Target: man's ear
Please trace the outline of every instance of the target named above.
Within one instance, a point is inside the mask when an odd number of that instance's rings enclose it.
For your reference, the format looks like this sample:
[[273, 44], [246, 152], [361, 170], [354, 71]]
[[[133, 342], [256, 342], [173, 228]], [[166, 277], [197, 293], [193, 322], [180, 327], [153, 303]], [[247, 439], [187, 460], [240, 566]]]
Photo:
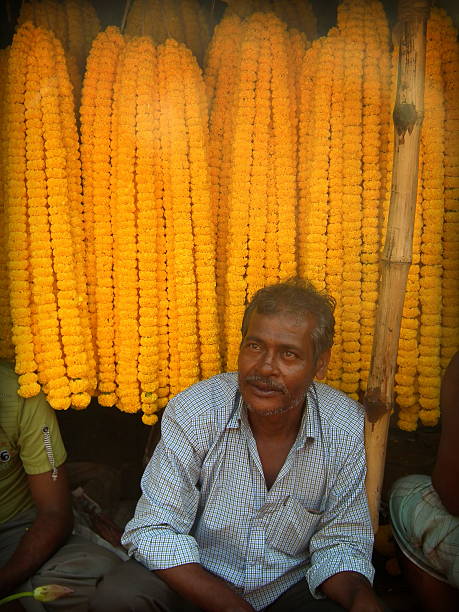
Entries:
[[318, 357], [316, 365], [316, 370], [315, 377], [320, 380], [324, 378], [326, 373], [327, 368], [330, 360], [331, 354], [331, 348], [325, 351]]

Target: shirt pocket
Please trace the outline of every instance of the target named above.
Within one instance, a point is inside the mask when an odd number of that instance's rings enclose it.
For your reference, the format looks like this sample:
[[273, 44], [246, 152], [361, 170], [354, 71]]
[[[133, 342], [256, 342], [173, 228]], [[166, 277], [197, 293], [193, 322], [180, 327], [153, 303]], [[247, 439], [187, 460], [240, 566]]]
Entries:
[[315, 532], [323, 512], [306, 507], [302, 501], [290, 495], [285, 501], [280, 503], [271, 511], [266, 514], [266, 535], [268, 543], [271, 547], [284, 553], [291, 556], [296, 556], [307, 552], [310, 539]]

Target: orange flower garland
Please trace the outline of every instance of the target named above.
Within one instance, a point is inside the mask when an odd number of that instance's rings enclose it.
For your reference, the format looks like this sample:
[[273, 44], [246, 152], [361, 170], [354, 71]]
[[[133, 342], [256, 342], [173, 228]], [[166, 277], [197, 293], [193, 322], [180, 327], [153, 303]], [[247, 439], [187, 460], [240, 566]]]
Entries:
[[421, 239], [420, 298], [421, 313], [420, 318], [420, 328], [418, 374], [419, 401], [421, 408], [419, 415], [422, 424], [431, 426], [436, 424], [439, 418], [440, 364], [441, 315], [442, 299], [442, 247], [441, 240], [444, 210], [444, 194], [443, 190], [444, 178], [443, 153], [444, 145], [444, 110], [442, 90], [441, 59], [441, 48], [442, 30], [437, 13], [433, 10], [427, 24], [425, 106], [425, 111], [421, 137], [421, 145], [423, 149], [423, 225]]
[[[160, 91], [160, 126], [162, 141], [161, 146], [167, 156], [169, 171], [169, 180], [165, 182], [165, 208], [168, 256], [168, 263], [173, 258], [172, 275], [168, 277], [169, 305], [169, 322], [175, 327], [173, 340], [170, 336], [171, 364], [170, 377], [171, 393], [174, 394], [197, 381], [199, 375], [197, 333], [196, 281], [194, 270], [190, 188], [190, 170], [187, 155], [187, 145], [183, 78], [189, 78], [187, 74], [182, 75], [180, 70], [181, 56], [187, 52], [185, 48], [174, 41], [169, 40], [158, 48], [160, 79], [160, 85], [163, 78], [165, 90]], [[169, 254], [169, 243], [172, 247]]]
[[[206, 85], [211, 108], [210, 115], [209, 161], [211, 182], [211, 195], [212, 215], [217, 232], [216, 241], [216, 267], [217, 303], [220, 329], [223, 329], [224, 322], [226, 265], [226, 254], [228, 235], [228, 223], [229, 219], [228, 196], [231, 167], [232, 144], [234, 124], [232, 112], [236, 88], [242, 31], [241, 20], [236, 16], [226, 16], [215, 29], [208, 55], [205, 76]], [[225, 347], [221, 348], [225, 354]]]
[[266, 227], [267, 223], [267, 182], [271, 108], [272, 104], [271, 85], [273, 57], [271, 49], [270, 32], [270, 25], [263, 14], [257, 13], [250, 19], [250, 36], [257, 40], [259, 45], [259, 54], [256, 72], [255, 95], [255, 112], [253, 128], [253, 140], [256, 145], [253, 149], [251, 173], [247, 188], [249, 192], [248, 229], [247, 237], [248, 255], [246, 271], [247, 296], [250, 300], [256, 291], [265, 285], [265, 272], [264, 268]]
[[19, 377], [19, 394], [23, 397], [29, 397], [37, 394], [40, 390], [36, 374], [37, 364], [35, 360], [36, 354], [32, 331], [32, 301], [29, 270], [29, 255], [26, 181], [26, 155], [25, 94], [27, 86], [27, 61], [33, 41], [33, 30], [28, 24], [18, 29], [9, 53], [7, 95], [5, 107], [7, 136], [6, 197], [5, 215], [7, 242], [7, 263], [10, 299], [10, 311], [12, 322], [12, 339], [15, 349], [16, 360], [15, 369]]
[[344, 57], [344, 105], [343, 128], [343, 208], [346, 212], [342, 219], [343, 251], [344, 260], [342, 290], [342, 305], [343, 371], [341, 389], [356, 399], [359, 386], [361, 360], [359, 339], [360, 333], [359, 313], [361, 296], [361, 280], [362, 266], [360, 261], [362, 212], [362, 118], [362, 81], [364, 46], [364, 25], [365, 3], [361, 1], [349, 2], [345, 1], [338, 9], [338, 26], [345, 40]]
[[330, 362], [327, 373], [327, 382], [335, 387], [340, 388], [342, 373], [342, 276], [344, 263], [343, 254], [342, 222], [344, 214], [342, 200], [343, 192], [343, 153], [341, 144], [343, 135], [344, 107], [344, 39], [335, 31], [332, 39], [334, 63], [330, 77], [332, 81], [330, 126], [329, 181], [329, 207], [327, 233], [326, 266], [326, 290], [336, 299], [335, 315], [335, 331], [334, 344]]
[[137, 250], [139, 281], [139, 333], [140, 341], [138, 361], [138, 376], [140, 383], [142, 416], [143, 422], [152, 425], [157, 421], [158, 377], [158, 304], [160, 297], [156, 288], [157, 266], [157, 258], [155, 244], [157, 229], [158, 206], [155, 186], [156, 176], [160, 168], [159, 160], [158, 101], [156, 84], [158, 76], [157, 53], [150, 39], [145, 37], [133, 41], [138, 59], [138, 68], [136, 94], [137, 99], [136, 132], [137, 148], [136, 152]]
[[361, 365], [360, 376], [360, 387], [365, 391], [370, 366], [378, 291], [379, 271], [379, 257], [381, 245], [379, 200], [381, 193], [381, 154], [382, 144], [381, 111], [382, 101], [388, 99], [382, 91], [383, 87], [388, 84], [387, 75], [381, 71], [388, 66], [380, 58], [389, 56], [388, 40], [382, 41], [375, 34], [375, 29], [387, 32], [386, 16], [377, 13], [377, 3], [373, 2], [366, 7], [364, 18], [365, 53], [363, 67], [363, 127], [362, 144], [363, 176], [362, 211], [362, 249], [361, 253], [362, 273], [362, 292], [360, 342]]
[[444, 188], [445, 206], [443, 230], [442, 323], [441, 332], [441, 351], [440, 362], [442, 369], [446, 367], [459, 345], [459, 45], [457, 28], [452, 24], [451, 19], [441, 12], [442, 40], [441, 56], [444, 85], [445, 117], [444, 144]]
[[228, 237], [226, 243], [226, 273], [225, 290], [224, 341], [226, 345], [226, 351], [224, 367], [227, 370], [235, 370], [240, 339], [240, 328], [246, 296], [245, 271], [248, 257], [247, 230], [249, 221], [248, 214], [250, 204], [248, 187], [250, 183], [251, 169], [253, 161], [253, 134], [255, 115], [255, 91], [257, 67], [259, 52], [259, 40], [250, 35], [249, 25], [242, 42], [240, 52], [240, 62], [237, 89], [235, 89], [234, 126], [232, 150], [231, 173], [229, 185], [228, 206]]
[[[55, 76], [59, 69], [59, 62], [64, 60], [56, 54], [56, 40], [51, 36], [37, 30], [36, 49], [40, 49], [38, 73], [43, 82], [55, 83], [55, 87], [49, 87], [45, 95], [41, 99], [41, 105], [45, 151], [45, 162], [47, 198], [54, 272], [57, 284], [57, 299], [61, 341], [72, 394], [72, 403], [77, 407], [84, 407], [89, 403], [90, 397], [87, 391], [90, 387], [89, 357], [85, 345], [85, 334], [80, 318], [80, 306], [77, 285], [75, 263], [75, 252], [72, 236], [71, 223], [77, 223], [76, 217], [72, 216], [73, 198], [79, 198], [79, 193], [75, 195], [75, 183], [78, 179], [79, 165], [77, 161], [74, 167], [72, 160], [77, 160], [77, 153], [71, 151], [72, 144], [77, 147], [76, 137], [68, 143], [67, 120], [66, 113], [73, 111], [69, 106], [60, 108], [62, 92], [59, 88], [59, 77]], [[51, 405], [55, 391], [50, 389], [48, 396]]]
[[[313, 46], [317, 46], [317, 55], [320, 59], [314, 78], [313, 98], [311, 102], [310, 127], [310, 135], [300, 147], [299, 155], [301, 159], [307, 160], [310, 166], [308, 186], [306, 190], [301, 191], [299, 202], [303, 213], [301, 231], [306, 235], [300, 242], [299, 259], [305, 276], [312, 281], [322, 290], [325, 286], [327, 241], [328, 195], [329, 177], [328, 173], [330, 150], [330, 115], [332, 95], [332, 80], [330, 76], [333, 70], [333, 52], [332, 39], [325, 38], [314, 41]], [[300, 133], [306, 131], [300, 128]]]
[[197, 290], [197, 310], [200, 347], [199, 345], [200, 378], [207, 378], [220, 372], [219, 331], [217, 315], [215, 265], [215, 225], [212, 218], [209, 164], [208, 157], [208, 117], [207, 106], [203, 107], [203, 100], [205, 100], [205, 85], [197, 63], [191, 54], [184, 51], [181, 55], [182, 72], [189, 77], [184, 79], [185, 123], [188, 146], [188, 157], [190, 176], [191, 215], [194, 240], [194, 261]]
[[120, 55], [118, 72], [115, 81], [112, 114], [112, 193], [113, 269], [115, 317], [115, 339], [116, 379], [119, 410], [127, 412], [137, 412], [140, 408], [140, 393], [138, 375], [139, 337], [138, 314], [138, 271], [135, 185], [136, 137], [136, 100], [137, 66], [136, 45], [132, 43], [126, 45]]
[[6, 211], [7, 191], [7, 179], [6, 175], [7, 161], [7, 118], [6, 95], [6, 88], [8, 68], [8, 61], [9, 49], [2, 49], [0, 52], [0, 358], [12, 359], [14, 355], [14, 348], [12, 343], [11, 332], [12, 324], [9, 303], [9, 291], [7, 261], [8, 256], [7, 245]]
[[279, 260], [279, 278], [284, 279], [296, 274], [296, 208], [297, 194], [296, 177], [297, 167], [294, 153], [296, 149], [296, 135], [293, 130], [292, 120], [289, 109], [296, 101], [289, 86], [289, 37], [284, 25], [276, 18], [268, 16], [272, 56], [275, 60], [272, 65], [271, 89], [272, 103], [271, 115], [272, 121], [272, 134], [274, 150], [274, 186], [280, 219], [277, 228]]
[[[98, 367], [98, 400], [101, 405], [112, 406], [117, 402], [115, 375], [113, 295], [113, 242], [110, 203], [110, 178], [111, 172], [110, 123], [115, 75], [120, 53], [124, 44], [123, 38], [116, 28], [108, 28], [95, 39], [88, 61], [84, 84], [81, 110], [82, 168], [85, 179], [84, 186], [84, 203], [86, 246], [86, 268], [88, 272], [88, 294], [93, 296], [94, 322], [94, 334]], [[90, 261], [94, 264], [93, 274], [90, 273]], [[97, 245], [97, 257], [95, 257], [95, 245]]]

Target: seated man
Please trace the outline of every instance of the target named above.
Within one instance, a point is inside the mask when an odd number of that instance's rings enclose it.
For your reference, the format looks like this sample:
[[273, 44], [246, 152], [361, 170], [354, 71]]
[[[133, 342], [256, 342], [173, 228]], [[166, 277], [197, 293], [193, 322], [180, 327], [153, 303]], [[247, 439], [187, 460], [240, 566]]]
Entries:
[[66, 454], [60, 434], [55, 413], [46, 402], [43, 394], [27, 399], [21, 398], [17, 393], [18, 386], [17, 377], [9, 363], [0, 360], [1, 391], [0, 396], [0, 599], [15, 592], [29, 591], [46, 584], [58, 584], [72, 588], [75, 592], [68, 597], [44, 605], [30, 597], [2, 606], [1, 610], [24, 610], [39, 611], [60, 609], [65, 611], [84, 612], [88, 607], [87, 601], [101, 575], [122, 562], [115, 554], [78, 536], [71, 536], [73, 521], [71, 499], [64, 466]]
[[442, 382], [440, 399], [442, 428], [438, 452], [432, 478], [426, 475], [412, 475], [401, 478], [394, 484], [390, 499], [390, 512], [394, 538], [403, 554], [401, 558], [404, 571], [414, 593], [418, 597], [420, 608], [427, 611], [448, 612], [459, 609], [459, 401], [459, 351], [453, 357], [445, 372]]
[[365, 491], [364, 413], [361, 406], [337, 390], [313, 381], [314, 377], [323, 378], [329, 359], [334, 334], [333, 301], [299, 278], [258, 291], [244, 313], [237, 373], [220, 374], [190, 387], [170, 401], [162, 418], [162, 437], [142, 478], [143, 494], [122, 538], [133, 559], [102, 580], [90, 607], [99, 612], [136, 610], [186, 611], [323, 610], [382, 611], [371, 587], [373, 572], [371, 561], [373, 538]]

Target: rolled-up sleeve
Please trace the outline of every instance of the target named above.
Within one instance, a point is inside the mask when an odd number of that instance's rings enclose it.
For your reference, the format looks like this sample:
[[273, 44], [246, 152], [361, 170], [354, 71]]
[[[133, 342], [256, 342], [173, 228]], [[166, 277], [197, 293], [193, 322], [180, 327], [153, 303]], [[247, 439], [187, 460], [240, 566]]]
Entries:
[[200, 470], [200, 459], [193, 444], [192, 434], [176, 421], [175, 402], [172, 401], [164, 413], [162, 421], [162, 437], [142, 477], [142, 495], [137, 505], [134, 516], [127, 525], [121, 541], [127, 549], [128, 553], [150, 570], [163, 569], [193, 562], [199, 563], [199, 553], [196, 540], [189, 534], [195, 519], [199, 500], [199, 491], [197, 486]]
[[333, 450], [335, 461], [339, 462], [343, 452], [347, 454], [336, 474], [335, 482], [331, 483], [328, 502], [318, 530], [310, 541], [311, 564], [306, 576], [311, 592], [316, 598], [324, 597], [318, 588], [325, 580], [338, 573], [348, 571], [358, 572], [366, 577], [371, 583], [374, 576], [374, 570], [371, 561], [373, 545], [373, 535], [365, 488], [366, 467], [363, 437], [353, 442], [350, 452], [345, 451], [350, 445], [342, 444]]

